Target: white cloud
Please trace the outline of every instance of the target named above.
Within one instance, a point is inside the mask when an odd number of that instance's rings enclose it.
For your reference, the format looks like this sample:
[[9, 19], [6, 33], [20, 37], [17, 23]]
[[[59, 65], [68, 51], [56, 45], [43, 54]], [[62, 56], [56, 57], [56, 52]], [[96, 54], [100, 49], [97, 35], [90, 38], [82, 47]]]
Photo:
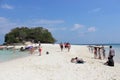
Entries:
[[73, 28], [70, 30], [74, 31], [80, 29], [84, 27], [84, 25], [78, 24], [74, 24]]
[[96, 28], [94, 27], [90, 27], [89, 29], [88, 27], [88, 32], [95, 32], [96, 30]]
[[48, 20], [42, 19], [40, 20], [35, 20], [34, 23], [37, 24], [45, 24], [43, 25], [50, 24], [60, 24], [65, 22], [62, 20]]
[[8, 9], [13, 9], [14, 7], [10, 5], [6, 4], [2, 5], [1, 4], [1, 8]]

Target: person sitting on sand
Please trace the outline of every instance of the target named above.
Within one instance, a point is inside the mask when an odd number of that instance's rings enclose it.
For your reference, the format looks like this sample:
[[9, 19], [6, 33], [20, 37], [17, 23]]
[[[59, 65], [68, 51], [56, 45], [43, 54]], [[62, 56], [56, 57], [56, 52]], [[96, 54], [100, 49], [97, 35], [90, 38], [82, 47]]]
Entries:
[[71, 61], [72, 63], [76, 63], [77, 62], [76, 58], [72, 58]]
[[84, 63], [83, 59], [80, 59], [77, 57], [73, 58], [71, 60], [72, 63]]

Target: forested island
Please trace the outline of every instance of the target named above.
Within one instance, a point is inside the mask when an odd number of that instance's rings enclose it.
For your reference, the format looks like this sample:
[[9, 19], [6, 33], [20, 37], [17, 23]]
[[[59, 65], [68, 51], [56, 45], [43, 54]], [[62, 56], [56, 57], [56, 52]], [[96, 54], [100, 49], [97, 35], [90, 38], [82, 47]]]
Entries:
[[3, 44], [8, 44], [19, 43], [23, 43], [27, 41], [32, 41], [30, 42], [38, 43], [40, 41], [42, 43], [55, 43], [56, 41], [56, 39], [52, 36], [51, 32], [47, 31], [49, 30], [42, 27], [36, 27], [32, 28], [24, 27], [17, 27], [13, 29], [11, 31], [5, 35], [5, 43]]

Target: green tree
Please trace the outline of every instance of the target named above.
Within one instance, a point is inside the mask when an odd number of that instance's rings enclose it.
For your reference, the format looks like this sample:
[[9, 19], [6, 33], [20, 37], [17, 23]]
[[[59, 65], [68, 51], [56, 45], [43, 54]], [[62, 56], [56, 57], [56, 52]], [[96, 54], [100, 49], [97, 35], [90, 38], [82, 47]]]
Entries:
[[52, 43], [56, 42], [55, 38], [53, 38], [52, 34], [48, 31], [49, 30], [42, 27], [29, 28], [27, 27], [20, 27], [22, 28], [17, 27], [17, 28], [12, 29], [10, 32], [5, 35], [5, 42], [10, 44], [13, 43], [22, 43], [24, 41], [33, 41], [34, 40], [36, 42], [41, 41], [43, 43]]

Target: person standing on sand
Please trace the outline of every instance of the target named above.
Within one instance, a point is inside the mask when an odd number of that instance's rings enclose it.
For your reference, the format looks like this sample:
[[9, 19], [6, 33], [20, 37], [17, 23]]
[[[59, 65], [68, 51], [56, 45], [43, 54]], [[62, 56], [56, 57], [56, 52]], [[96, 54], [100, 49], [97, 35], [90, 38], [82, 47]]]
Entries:
[[39, 46], [41, 46], [41, 42], [39, 40], [38, 42]]
[[101, 55], [100, 50], [102, 48], [98, 47], [98, 59], [101, 59]]
[[113, 58], [115, 55], [115, 50], [111, 48], [113, 47], [111, 45], [110, 48], [108, 57], [108, 61], [104, 64], [110, 66], [114, 66], [114, 62]]
[[41, 56], [42, 49], [43, 48], [39, 46], [39, 56]]
[[106, 55], [105, 54], [105, 50], [103, 45], [102, 47], [103, 59], [105, 59]]
[[94, 57], [96, 60], [97, 56], [97, 47], [94, 47]]
[[61, 41], [60, 46], [62, 52], [63, 50], [63, 43]]
[[67, 43], [68, 52], [69, 52], [71, 47], [70, 43]]

